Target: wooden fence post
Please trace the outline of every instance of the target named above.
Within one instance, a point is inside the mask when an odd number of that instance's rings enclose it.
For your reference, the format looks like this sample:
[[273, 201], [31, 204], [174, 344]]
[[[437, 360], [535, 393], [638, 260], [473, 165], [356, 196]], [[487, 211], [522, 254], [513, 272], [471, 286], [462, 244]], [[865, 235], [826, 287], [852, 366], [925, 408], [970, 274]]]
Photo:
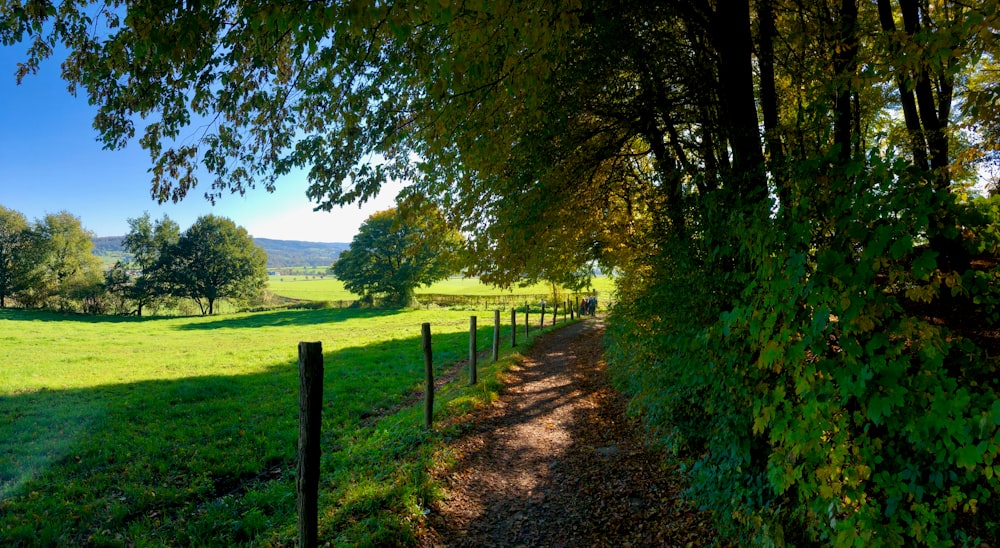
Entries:
[[512, 306], [511, 311], [511, 348], [516, 347], [517, 343], [516, 320], [516, 307]]
[[425, 383], [426, 389], [424, 413], [424, 418], [425, 428], [430, 429], [432, 426], [433, 410], [434, 392], [434, 378], [431, 340], [430, 323], [423, 323], [421, 327], [422, 335], [423, 349], [425, 364]]
[[298, 342], [299, 366], [299, 430], [297, 471], [296, 475], [299, 546], [310, 548], [318, 546], [318, 497], [321, 441], [321, 419], [323, 395], [323, 361], [322, 346], [320, 342]]
[[470, 328], [469, 339], [469, 384], [474, 386], [477, 382], [477, 317], [473, 315], [470, 318], [469, 330]]
[[540, 325], [540, 327], [544, 327], [544, 321], [546, 304], [543, 299], [541, 306]]
[[559, 306], [557, 302], [556, 304], [554, 304], [553, 314], [552, 325], [556, 325], [558, 314]]
[[530, 327], [529, 316], [529, 306], [526, 302], [525, 309], [525, 337], [527, 338], [529, 334]]
[[494, 310], [494, 323], [493, 342], [492, 353], [493, 363], [499, 360], [500, 333], [501, 313], [499, 309]]

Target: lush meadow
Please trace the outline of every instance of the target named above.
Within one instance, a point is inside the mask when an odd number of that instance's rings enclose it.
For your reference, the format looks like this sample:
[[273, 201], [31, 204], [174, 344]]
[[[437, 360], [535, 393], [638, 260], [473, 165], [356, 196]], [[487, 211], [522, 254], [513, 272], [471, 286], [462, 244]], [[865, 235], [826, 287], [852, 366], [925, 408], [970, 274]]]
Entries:
[[[271, 276], [268, 285], [269, 290], [276, 295], [294, 299], [314, 301], [327, 301], [332, 303], [353, 302], [358, 296], [344, 289], [343, 283], [332, 276], [327, 275], [323, 277], [313, 276]], [[546, 283], [538, 283], [523, 287], [517, 286], [504, 291], [483, 283], [477, 278], [452, 277], [435, 283], [426, 287], [422, 286], [417, 288], [416, 293], [418, 300], [424, 295], [487, 296], [500, 296], [507, 295], [530, 296], [549, 295], [553, 292], [551, 285]], [[592, 289], [602, 296], [608, 296], [612, 294], [614, 287], [613, 280], [605, 275], [592, 279]], [[556, 288], [562, 294], [569, 294], [567, 290]]]
[[327, 301], [333, 303], [342, 302], [349, 303], [353, 302], [360, 297], [346, 290], [342, 282], [331, 275], [321, 276], [270, 276], [268, 283], [268, 290], [273, 294], [290, 299], [312, 301]]
[[[325, 360], [323, 471], [321, 486], [321, 537], [336, 543], [410, 543], [434, 489], [426, 474], [443, 429], [428, 433], [423, 429], [419, 398], [423, 369], [419, 335], [421, 322], [431, 322], [437, 375], [467, 357], [469, 311], [388, 311], [323, 309], [274, 311], [216, 317], [146, 318], [87, 317], [23, 311], [0, 311], [0, 537], [9, 545], [284, 545], [295, 539], [295, 498], [294, 475], [298, 409], [297, 342], [323, 341]], [[462, 377], [440, 391], [436, 411], [440, 417], [459, 414], [496, 392], [496, 367], [481, 357], [480, 385], [468, 389]], [[493, 314], [485, 312], [478, 318], [480, 351], [491, 348]], [[502, 348], [509, 354], [509, 325], [501, 333]]]

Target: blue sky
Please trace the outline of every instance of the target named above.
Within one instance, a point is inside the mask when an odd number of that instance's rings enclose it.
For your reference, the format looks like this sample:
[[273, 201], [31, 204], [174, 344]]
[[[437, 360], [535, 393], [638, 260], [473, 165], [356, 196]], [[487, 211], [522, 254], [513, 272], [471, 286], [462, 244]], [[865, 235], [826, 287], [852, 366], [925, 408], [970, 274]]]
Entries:
[[364, 218], [372, 213], [392, 206], [398, 186], [384, 189], [380, 196], [359, 209], [356, 205], [325, 212], [314, 212], [305, 195], [306, 184], [304, 175], [290, 175], [278, 181], [276, 193], [270, 194], [259, 188], [244, 196], [226, 194], [213, 206], [203, 198], [203, 192], [195, 188], [182, 203], [158, 205], [150, 196], [148, 168], [150, 164], [148, 153], [135, 142], [119, 151], [104, 151], [91, 124], [94, 110], [83, 95], [72, 97], [59, 77], [61, 59], [54, 57], [44, 64], [37, 75], [27, 77], [19, 87], [13, 77], [17, 62], [23, 58], [21, 47], [0, 47], [0, 205], [21, 212], [30, 220], [64, 210], [80, 218], [84, 226], [99, 236], [123, 235], [128, 231], [127, 219], [141, 216], [147, 210], [155, 220], [167, 214], [185, 230], [198, 216], [209, 213], [228, 217], [257, 237], [327, 242], [350, 242]]

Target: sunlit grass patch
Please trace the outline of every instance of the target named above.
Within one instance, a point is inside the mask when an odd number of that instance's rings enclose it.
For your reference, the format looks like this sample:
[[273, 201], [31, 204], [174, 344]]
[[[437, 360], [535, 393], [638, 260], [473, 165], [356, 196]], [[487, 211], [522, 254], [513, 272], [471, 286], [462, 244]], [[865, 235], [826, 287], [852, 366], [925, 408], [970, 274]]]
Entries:
[[[335, 306], [346, 305], [358, 299], [358, 295], [348, 292], [340, 281], [330, 276], [322, 277], [305, 277], [271, 276], [268, 287], [274, 294], [288, 298], [312, 301], [327, 301]], [[477, 278], [451, 277], [426, 287], [422, 286], [416, 289], [417, 300], [422, 295], [455, 295], [478, 296], [519, 295], [543, 295], [550, 294], [552, 290], [550, 284], [542, 282], [523, 287], [516, 286], [503, 290], [483, 283]], [[602, 295], [610, 295], [614, 288], [612, 279], [606, 276], [602, 276], [592, 279], [592, 288]]]
[[[0, 379], [0, 537], [14, 544], [96, 545], [105, 544], [281, 545], [296, 537], [294, 469], [298, 411], [297, 341], [323, 341], [325, 361], [322, 528], [330, 540], [351, 543], [404, 543], [413, 538], [434, 489], [427, 474], [440, 433], [452, 427], [448, 417], [468, 412], [497, 388], [486, 358], [481, 358], [480, 386], [465, 387], [464, 371], [437, 396], [440, 427], [424, 432], [419, 401], [424, 366], [418, 330], [424, 320], [432, 324], [436, 373], [442, 376], [448, 364], [466, 360], [469, 311], [286, 310], [219, 317], [146, 319], [92, 318], [23, 311], [0, 311]], [[480, 350], [490, 347], [492, 313], [479, 318]], [[501, 342], [509, 342], [509, 326], [503, 327]]]

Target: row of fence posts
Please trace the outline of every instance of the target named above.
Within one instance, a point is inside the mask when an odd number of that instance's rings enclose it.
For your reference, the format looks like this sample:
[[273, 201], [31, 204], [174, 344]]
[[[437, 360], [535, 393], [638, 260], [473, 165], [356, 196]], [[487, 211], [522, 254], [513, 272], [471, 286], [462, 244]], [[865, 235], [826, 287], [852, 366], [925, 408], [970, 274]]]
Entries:
[[[299, 546], [309, 548], [318, 546], [318, 492], [320, 468], [320, 447], [324, 368], [321, 342], [299, 342], [298, 347], [300, 398], [299, 403], [299, 420], [298, 459], [296, 476]], [[427, 429], [432, 428], [434, 396], [434, 378], [430, 323], [422, 323], [421, 328], [422, 344], [425, 366], [425, 387], [424, 424]], [[469, 324], [469, 385], [477, 384], [477, 317], [472, 315]], [[495, 309], [492, 348], [492, 358], [495, 363], [499, 358], [501, 311]], [[517, 309], [511, 308], [511, 347], [517, 347]], [[524, 310], [525, 337], [530, 333], [530, 306], [526, 303]], [[563, 313], [565, 321], [567, 308], [571, 319], [575, 319], [574, 310], [568, 299], [564, 304]], [[540, 327], [545, 325], [546, 303], [541, 304]], [[556, 303], [552, 313], [552, 325], [556, 324], [559, 307]]]

